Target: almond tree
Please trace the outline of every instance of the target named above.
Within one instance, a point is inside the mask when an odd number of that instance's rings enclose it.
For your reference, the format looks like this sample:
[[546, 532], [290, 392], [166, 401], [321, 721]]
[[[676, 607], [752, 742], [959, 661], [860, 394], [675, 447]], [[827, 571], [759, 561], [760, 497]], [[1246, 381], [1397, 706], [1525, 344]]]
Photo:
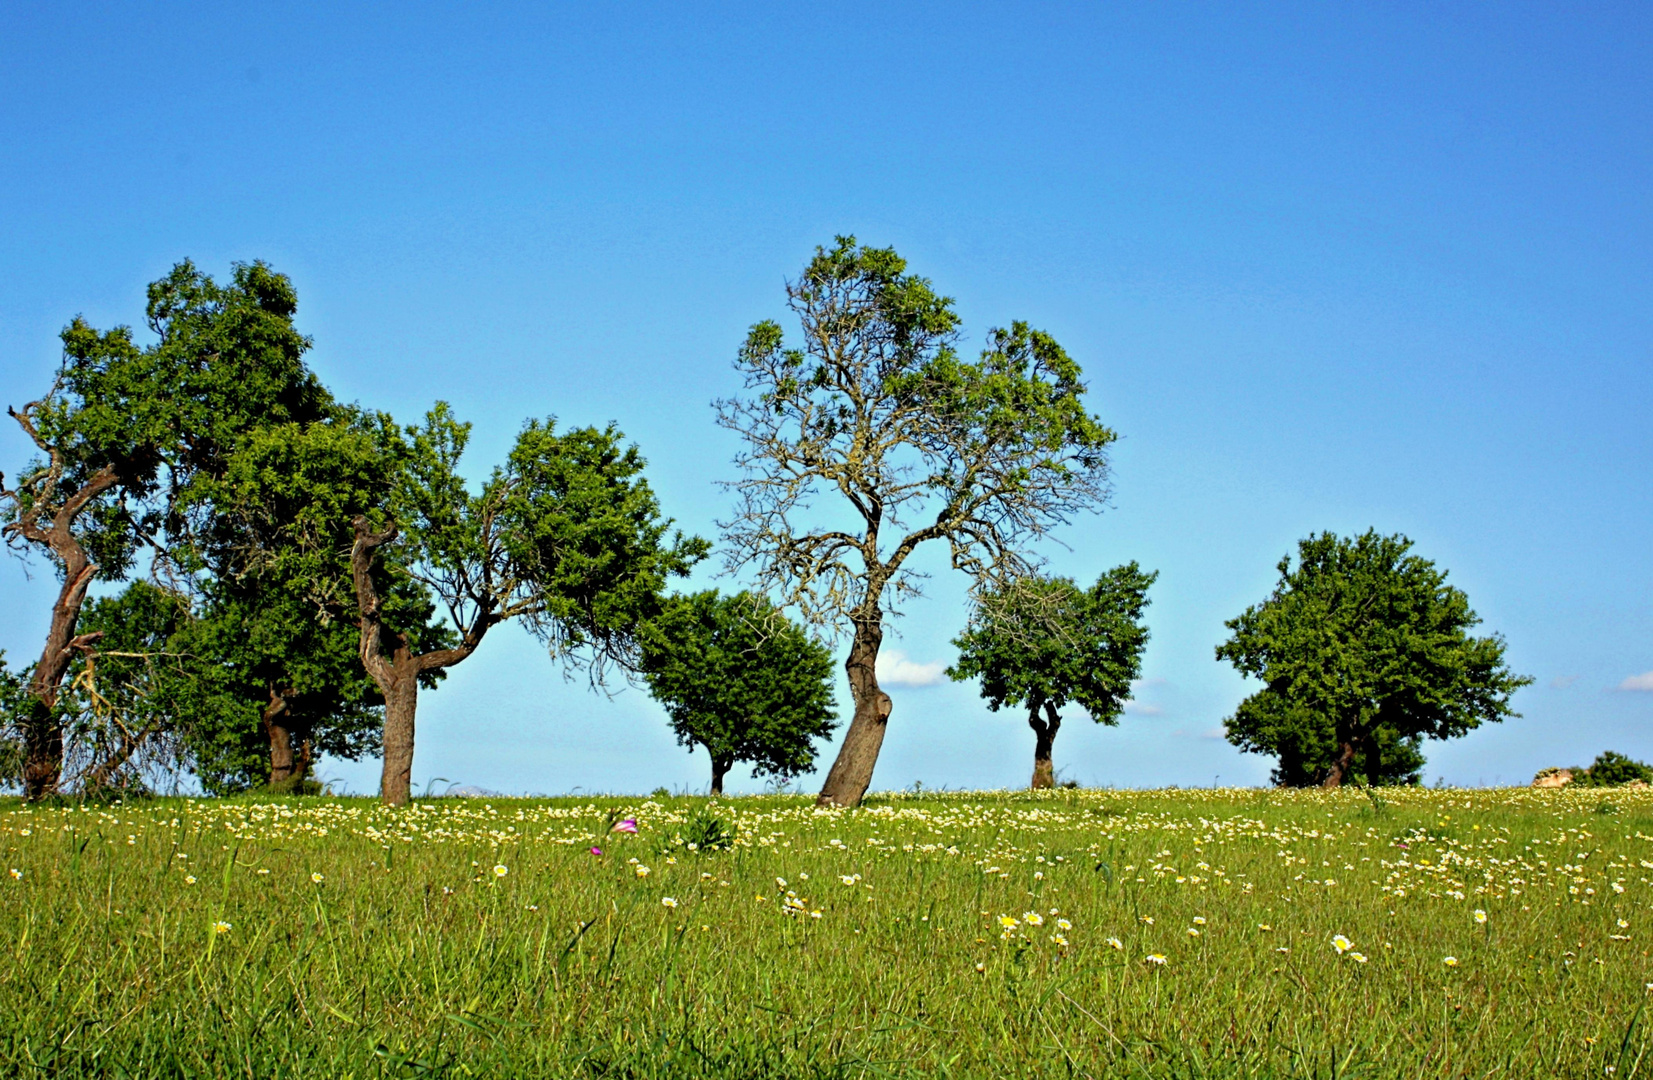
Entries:
[[892, 250], [860, 247], [852, 237], [839, 237], [831, 249], [821, 248], [786, 292], [788, 309], [799, 319], [800, 338], [790, 346], [773, 320], [753, 325], [736, 362], [751, 396], [717, 402], [718, 422], [744, 437], [736, 516], [722, 523], [731, 569], [750, 566], [761, 589], [775, 594], [814, 626], [852, 636], [845, 665], [854, 702], [853, 718], [818, 799], [823, 804], [856, 805], [868, 789], [893, 703], [874, 675], [886, 612], [919, 591], [919, 577], [907, 563], [916, 548], [931, 541], [947, 544], [953, 566], [969, 576], [974, 591], [1007, 586], [1036, 567], [1029, 545], [1079, 512], [1099, 508], [1107, 493], [1107, 448], [1116, 436], [1084, 408], [1081, 370], [1052, 337], [1021, 322], [988, 332], [987, 346], [974, 363], [958, 356], [959, 321], [950, 299], [938, 294]]
[[[402, 480], [387, 507], [355, 518], [351, 563], [360, 622], [360, 654], [365, 669], [385, 695], [382, 797], [387, 804], [404, 804], [409, 797], [419, 682], [470, 657], [493, 626], [519, 618], [569, 670], [584, 670], [597, 685], [611, 664], [634, 671], [639, 660], [639, 626], [656, 613], [668, 577], [685, 575], [708, 551], [705, 541], [672, 532], [642, 474], [644, 460], [616, 429], [581, 428], [558, 435], [552, 421], [527, 423], [507, 459], [473, 495], [457, 470], [470, 430], [439, 403], [420, 428], [408, 428]], [[424, 650], [388, 619], [383, 588], [374, 570], [421, 582], [445, 610], [454, 635], [450, 646]]]

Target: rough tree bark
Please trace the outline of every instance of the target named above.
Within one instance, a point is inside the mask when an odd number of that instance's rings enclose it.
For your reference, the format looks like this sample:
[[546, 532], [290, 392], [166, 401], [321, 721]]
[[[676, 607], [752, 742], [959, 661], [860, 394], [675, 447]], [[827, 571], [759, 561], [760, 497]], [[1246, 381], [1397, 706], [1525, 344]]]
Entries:
[[351, 565], [360, 618], [360, 655], [365, 669], [385, 696], [381, 798], [386, 805], [405, 805], [411, 797], [411, 779], [419, 676], [424, 672], [456, 665], [472, 653], [493, 621], [490, 608], [480, 609], [472, 626], [464, 630], [460, 646], [415, 655], [405, 637], [382, 623], [382, 602], [371, 575], [376, 549], [398, 537], [394, 524], [376, 533], [363, 516], [353, 520], [355, 538], [351, 554]]
[[1348, 776], [1359, 752], [1365, 741], [1360, 735], [1349, 727], [1340, 725], [1338, 730], [1339, 750], [1322, 785], [1325, 788], [1339, 788]]
[[290, 781], [294, 774], [294, 752], [288, 698], [292, 691], [271, 686], [269, 690], [269, 699], [261, 713], [261, 723], [270, 748], [269, 787], [274, 788]]
[[855, 707], [843, 744], [829, 772], [817, 801], [818, 805], [856, 806], [869, 787], [893, 705], [891, 698], [879, 688], [876, 677], [876, 661], [882, 638], [881, 612], [875, 609], [870, 615], [855, 619], [853, 641], [845, 665]]
[[[40, 437], [28, 415], [31, 405], [21, 412], [7, 410], [49, 459], [47, 470], [33, 491], [30, 505], [4, 531], [47, 548], [61, 565], [62, 583], [52, 611], [46, 642], [28, 684], [34, 702], [24, 723], [25, 757], [23, 771], [24, 799], [31, 802], [56, 795], [61, 781], [64, 751], [62, 722], [55, 712], [62, 682], [76, 651], [87, 649], [101, 634], [75, 635], [78, 619], [89, 587], [99, 571], [72, 530], [78, 515], [94, 500], [117, 485], [121, 478], [112, 466], [100, 469], [51, 512], [63, 471], [62, 457]], [[3, 492], [15, 504], [22, 503], [18, 492]]]
[[1060, 716], [1053, 704], [1047, 701], [1042, 704], [1046, 719], [1039, 718], [1040, 705], [1034, 702], [1029, 704], [1029, 724], [1035, 733], [1036, 740], [1031, 788], [1036, 790], [1055, 787], [1052, 748], [1061, 724]]

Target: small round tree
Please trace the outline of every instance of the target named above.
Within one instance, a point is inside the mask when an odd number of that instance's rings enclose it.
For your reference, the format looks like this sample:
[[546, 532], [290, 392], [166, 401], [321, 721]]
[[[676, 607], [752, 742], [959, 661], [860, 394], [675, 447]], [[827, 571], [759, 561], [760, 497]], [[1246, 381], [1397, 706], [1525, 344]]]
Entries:
[[1105, 572], [1090, 589], [1082, 589], [1067, 578], [1031, 578], [982, 596], [966, 632], [953, 642], [960, 650], [959, 660], [947, 673], [957, 681], [980, 678], [982, 695], [994, 712], [1005, 705], [1025, 707], [1036, 738], [1032, 784], [1033, 789], [1054, 787], [1052, 745], [1061, 723], [1060, 710], [1070, 702], [1081, 704], [1097, 723], [1115, 725], [1140, 670], [1141, 659], [1149, 634], [1141, 619], [1148, 602], [1146, 593], [1158, 574], [1143, 572], [1135, 561]]
[[722, 794], [725, 775], [736, 762], [749, 762], [756, 774], [790, 778], [811, 769], [816, 753], [813, 740], [829, 737], [836, 725], [831, 652], [762, 598], [745, 592], [724, 598], [713, 590], [670, 598], [643, 634], [642, 672], [652, 695], [666, 708], [680, 744], [705, 747], [712, 761], [712, 794]]

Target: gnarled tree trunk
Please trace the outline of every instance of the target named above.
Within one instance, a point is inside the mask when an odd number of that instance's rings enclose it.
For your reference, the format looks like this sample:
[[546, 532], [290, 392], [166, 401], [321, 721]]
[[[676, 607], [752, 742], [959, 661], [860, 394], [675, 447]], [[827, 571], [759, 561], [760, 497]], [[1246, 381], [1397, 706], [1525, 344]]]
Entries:
[[1052, 751], [1053, 742], [1060, 727], [1061, 721], [1058, 712], [1050, 702], [1043, 702], [1046, 719], [1039, 717], [1040, 703], [1029, 704], [1029, 724], [1036, 736], [1033, 773], [1031, 784], [1032, 789], [1046, 789], [1055, 787]]
[[[87, 591], [98, 570], [72, 531], [76, 517], [91, 501], [118, 484], [118, 475], [108, 466], [94, 475], [59, 508], [48, 523], [40, 513], [26, 514], [5, 527], [7, 531], [48, 548], [61, 563], [63, 575], [58, 597], [54, 604], [45, 645], [28, 684], [34, 702], [24, 723], [23, 790], [26, 801], [35, 801], [56, 795], [61, 781], [64, 755], [63, 728], [56, 711], [61, 684], [76, 651], [86, 648], [102, 634], [76, 635], [75, 631]], [[51, 451], [38, 437], [28, 420], [14, 411], [13, 415], [42, 448]]]
[[875, 609], [870, 617], [857, 619], [854, 624], [854, 638], [845, 664], [855, 709], [843, 743], [817, 799], [818, 805], [856, 806], [869, 788], [893, 704], [889, 696], [879, 689], [876, 677], [876, 661], [882, 638], [881, 613]]
[[261, 723], [270, 748], [270, 768], [268, 785], [272, 788], [287, 784], [293, 780], [295, 772], [295, 763], [292, 732], [288, 699], [292, 692], [272, 686], [269, 690], [269, 699], [261, 714]]
[[355, 538], [351, 554], [351, 565], [360, 618], [359, 652], [365, 669], [381, 690], [385, 698], [381, 798], [386, 805], [405, 805], [411, 797], [411, 768], [414, 752], [415, 717], [420, 674], [456, 665], [471, 654], [495, 620], [491, 608], [481, 604], [472, 625], [463, 629], [461, 646], [415, 655], [405, 636], [383, 625], [381, 599], [371, 577], [375, 551], [398, 536], [395, 525], [374, 533], [364, 516], [353, 519]]
[[1347, 778], [1365, 740], [1351, 728], [1340, 725], [1338, 730], [1339, 750], [1322, 785], [1325, 788], [1338, 788]]

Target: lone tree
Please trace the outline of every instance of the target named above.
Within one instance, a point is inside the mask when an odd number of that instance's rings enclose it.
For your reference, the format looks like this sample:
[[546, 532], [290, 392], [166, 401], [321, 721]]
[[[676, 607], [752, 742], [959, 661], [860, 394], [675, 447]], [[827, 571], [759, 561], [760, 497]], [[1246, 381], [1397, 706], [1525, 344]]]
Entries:
[[[360, 654], [364, 667], [384, 695], [382, 800], [391, 805], [408, 801], [419, 683], [471, 656], [493, 625], [518, 617], [569, 670], [584, 669], [596, 685], [610, 663], [634, 671], [639, 658], [639, 626], [655, 615], [668, 577], [686, 575], [709, 549], [704, 540], [672, 532], [642, 474], [644, 460], [616, 429], [577, 428], [559, 436], [550, 421], [526, 424], [505, 463], [472, 495], [457, 470], [470, 427], [454, 420], [445, 404], [438, 404], [420, 428], [408, 428], [400, 481], [387, 507], [355, 518], [351, 564], [360, 622]], [[450, 646], [424, 650], [394, 625], [377, 572], [406, 576], [428, 588], [447, 612], [455, 637]]]
[[56, 702], [73, 660], [95, 646], [96, 635], [76, 633], [90, 583], [124, 577], [141, 544], [161, 545], [167, 533], [186, 531], [176, 498], [202, 472], [216, 468], [244, 431], [255, 424], [307, 418], [318, 413], [325, 393], [301, 361], [309, 343], [292, 325], [297, 300], [289, 281], [261, 263], [236, 265], [231, 283], [221, 286], [186, 261], [148, 288], [147, 324], [157, 340], [140, 347], [126, 326], [99, 332], [77, 317], [62, 333], [63, 361], [51, 388], [42, 398], [9, 412], [43, 456], [25, 467], [13, 488], [0, 481], [0, 512], [8, 545], [46, 552], [61, 581], [42, 654], [29, 675], [32, 711], [24, 721], [24, 798], [37, 799], [56, 794], [63, 773], [64, 727]]
[[831, 653], [764, 599], [745, 592], [725, 598], [714, 590], [669, 598], [644, 635], [642, 671], [650, 692], [666, 708], [680, 745], [705, 747], [712, 761], [711, 793], [722, 794], [725, 775], [736, 762], [749, 762], [756, 774], [789, 778], [811, 769], [815, 756], [814, 739], [829, 737], [836, 725]]
[[1072, 701], [1082, 706], [1096, 723], [1114, 725], [1130, 695], [1131, 684], [1140, 674], [1141, 658], [1150, 633], [1141, 620], [1156, 573], [1144, 573], [1134, 561], [1106, 572], [1087, 590], [1066, 578], [1039, 578], [982, 596], [967, 630], [954, 643], [961, 655], [948, 674], [954, 680], [980, 679], [982, 695], [994, 712], [1006, 705], [1025, 707], [1036, 738], [1031, 788], [1054, 787], [1052, 745], [1061, 725], [1060, 710]]
[[[869, 787], [892, 704], [874, 675], [886, 608], [919, 591], [919, 576], [906, 564], [917, 547], [932, 540], [948, 544], [953, 566], [969, 575], [973, 592], [1005, 586], [1033, 571], [1028, 545], [1080, 511], [1098, 508], [1107, 496], [1107, 448], [1116, 436], [1084, 408], [1080, 368], [1051, 337], [1020, 322], [988, 333], [987, 347], [974, 363], [958, 355], [959, 320], [949, 299], [934, 292], [893, 250], [860, 247], [852, 237], [839, 237], [831, 249], [821, 248], [786, 291], [788, 307], [800, 321], [801, 341], [789, 347], [777, 322], [754, 324], [736, 361], [751, 397], [717, 402], [718, 422], [745, 438], [737, 515], [723, 524], [730, 567], [754, 566], [758, 584], [817, 627], [852, 633], [845, 665], [854, 702], [852, 721], [818, 798], [822, 804], [855, 805]], [[815, 503], [824, 497], [830, 504], [818, 518]]]
[[1296, 566], [1288, 555], [1278, 565], [1280, 578], [1271, 596], [1225, 624], [1234, 634], [1215, 653], [1266, 686], [1243, 702], [1225, 723], [1229, 741], [1247, 751], [1312, 761], [1317, 740], [1336, 748], [1319, 783], [1335, 788], [1351, 777], [1361, 756], [1384, 741], [1457, 738], [1482, 724], [1513, 716], [1509, 697], [1532, 679], [1511, 673], [1504, 662], [1505, 644], [1500, 636], [1472, 637], [1468, 631], [1480, 622], [1463, 592], [1446, 584], [1446, 573], [1410, 551], [1410, 539], [1368, 532], [1349, 540], [1328, 532], [1300, 541]]

